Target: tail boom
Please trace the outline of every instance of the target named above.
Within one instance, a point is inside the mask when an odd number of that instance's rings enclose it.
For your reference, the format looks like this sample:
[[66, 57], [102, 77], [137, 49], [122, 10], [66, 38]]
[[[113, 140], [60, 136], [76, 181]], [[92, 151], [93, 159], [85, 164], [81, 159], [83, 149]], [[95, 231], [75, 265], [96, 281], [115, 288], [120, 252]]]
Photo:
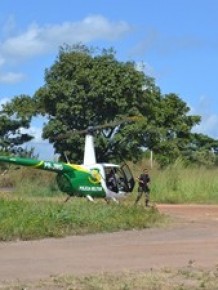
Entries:
[[37, 169], [46, 170], [56, 172], [63, 172], [69, 171], [67, 164], [54, 162], [50, 161], [42, 161], [33, 159], [17, 157], [4, 156], [0, 156], [0, 163], [9, 163], [17, 165], [25, 166], [30, 167]]

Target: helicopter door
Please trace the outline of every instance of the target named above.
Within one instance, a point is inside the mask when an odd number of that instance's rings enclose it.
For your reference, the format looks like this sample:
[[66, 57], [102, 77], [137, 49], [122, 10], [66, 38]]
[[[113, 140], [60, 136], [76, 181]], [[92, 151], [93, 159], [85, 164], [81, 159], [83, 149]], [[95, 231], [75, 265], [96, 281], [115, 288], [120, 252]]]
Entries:
[[126, 179], [128, 190], [128, 192], [132, 192], [133, 189], [135, 184], [135, 181], [131, 171], [130, 171], [129, 167], [125, 162], [121, 167], [121, 169], [124, 173]]

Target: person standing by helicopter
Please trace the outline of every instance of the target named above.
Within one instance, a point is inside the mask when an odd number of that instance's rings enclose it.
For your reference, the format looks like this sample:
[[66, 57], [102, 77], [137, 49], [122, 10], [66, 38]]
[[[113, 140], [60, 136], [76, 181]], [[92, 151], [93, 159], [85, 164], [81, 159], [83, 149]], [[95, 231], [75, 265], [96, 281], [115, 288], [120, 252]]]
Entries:
[[147, 208], [149, 206], [150, 194], [150, 187], [149, 189], [150, 177], [147, 169], [146, 167], [137, 179], [139, 184], [138, 185], [138, 193], [137, 197], [135, 201], [135, 206], [141, 198], [144, 192], [145, 194], [145, 204]]

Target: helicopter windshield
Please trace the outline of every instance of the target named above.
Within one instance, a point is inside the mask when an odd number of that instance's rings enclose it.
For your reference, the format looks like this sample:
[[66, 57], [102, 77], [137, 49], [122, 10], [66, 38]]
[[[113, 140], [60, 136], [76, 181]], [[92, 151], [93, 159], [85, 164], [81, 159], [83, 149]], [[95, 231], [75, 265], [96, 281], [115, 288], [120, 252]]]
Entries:
[[[119, 192], [129, 192], [133, 190], [134, 185], [130, 184], [130, 180], [132, 181], [133, 178], [131, 173], [129, 170], [127, 173], [129, 174], [126, 174], [126, 169], [124, 171], [123, 167], [115, 166], [111, 166], [113, 165], [105, 167], [106, 184], [107, 188], [114, 192], [118, 193]], [[130, 176], [131, 174], [131, 178]]]

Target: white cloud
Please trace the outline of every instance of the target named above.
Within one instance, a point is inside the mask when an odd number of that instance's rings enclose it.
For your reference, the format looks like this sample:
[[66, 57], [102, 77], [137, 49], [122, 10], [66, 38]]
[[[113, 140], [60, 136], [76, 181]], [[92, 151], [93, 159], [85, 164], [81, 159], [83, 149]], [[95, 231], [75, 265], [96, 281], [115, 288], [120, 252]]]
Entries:
[[1, 66], [5, 63], [5, 59], [0, 55], [0, 66]]
[[6, 73], [0, 73], [0, 83], [9, 84], [13, 84], [18, 83], [23, 80], [25, 79], [25, 78], [24, 74], [20, 73], [8, 72]]
[[123, 35], [131, 30], [129, 24], [123, 21], [115, 22], [111, 22], [103, 16], [95, 15], [86, 18], [79, 22], [65, 22], [61, 24], [53, 25], [48, 25], [41, 27], [36, 24], [31, 24], [25, 32], [14, 37], [10, 37], [0, 44], [0, 59], [3, 59], [8, 62], [11, 61], [19, 61], [38, 55], [54, 51], [61, 45], [65, 43], [70, 44], [81, 42], [89, 42], [97, 39], [114, 40], [123, 36]]
[[136, 70], [143, 72], [147, 75], [148, 75], [155, 78], [157, 75], [154, 69], [149, 63], [141, 61], [142, 62], [137, 62], [135, 65]]
[[16, 27], [16, 23], [15, 20], [14, 15], [10, 15], [7, 19], [3, 26], [2, 27], [2, 31], [3, 33], [6, 37], [12, 33], [13, 33]]
[[149, 52], [152, 52], [161, 56], [166, 56], [175, 53], [179, 51], [190, 51], [190, 50], [194, 51], [198, 50], [202, 48], [213, 46], [217, 46], [217, 44], [210, 41], [211, 40], [205, 41], [204, 39], [191, 34], [187, 35], [177, 36], [165, 34], [160, 32], [159, 30], [151, 28], [144, 32], [146, 34], [144, 38], [140, 40], [140, 41], [135, 47], [132, 51], [132, 55], [143, 55]]
[[16, 59], [17, 58], [25, 59], [26, 58], [30, 57], [30, 56], [38, 54], [44, 51], [44, 43], [41, 41], [40, 36], [40, 29], [35, 25], [31, 25], [26, 32], [22, 34], [15, 37], [8, 38], [1, 46], [0, 49], [3, 55], [7, 58], [11, 57]]
[[[70, 45], [81, 42], [85, 43], [99, 39], [108, 40], [112, 41], [117, 39], [130, 32], [131, 28], [129, 24], [123, 21], [113, 22], [102, 16], [98, 15], [95, 15], [84, 18], [83, 20], [76, 22], [65, 22], [60, 24], [40, 26], [36, 23], [32, 23], [24, 32], [16, 35], [15, 32], [15, 21], [13, 17], [10, 17], [2, 29], [3, 34], [12, 36], [7, 37], [4, 41], [0, 41], [0, 67], [4, 67], [5, 72], [8, 66], [14, 65], [39, 55], [50, 53], [57, 51], [59, 47], [65, 43]], [[24, 79], [24, 75], [21, 73], [8, 72], [0, 74], [0, 83], [14, 84], [20, 82]]]
[[214, 112], [217, 109], [213, 107], [216, 102], [211, 98], [206, 96], [201, 96], [199, 99], [199, 103], [197, 104], [195, 108], [191, 107], [191, 112], [189, 113], [196, 115], [200, 115], [201, 117], [201, 122], [199, 125], [195, 126], [194, 130], [195, 132], [205, 134], [213, 138], [218, 139], [218, 114]]
[[202, 133], [207, 135], [213, 138], [218, 139], [218, 115], [214, 114], [213, 114], [209, 116], [202, 116], [202, 120], [200, 124], [196, 126], [194, 131], [198, 133]]
[[8, 98], [3, 98], [1, 99], [0, 100], [0, 109], [2, 109], [2, 105], [3, 105], [10, 101], [10, 99]]

